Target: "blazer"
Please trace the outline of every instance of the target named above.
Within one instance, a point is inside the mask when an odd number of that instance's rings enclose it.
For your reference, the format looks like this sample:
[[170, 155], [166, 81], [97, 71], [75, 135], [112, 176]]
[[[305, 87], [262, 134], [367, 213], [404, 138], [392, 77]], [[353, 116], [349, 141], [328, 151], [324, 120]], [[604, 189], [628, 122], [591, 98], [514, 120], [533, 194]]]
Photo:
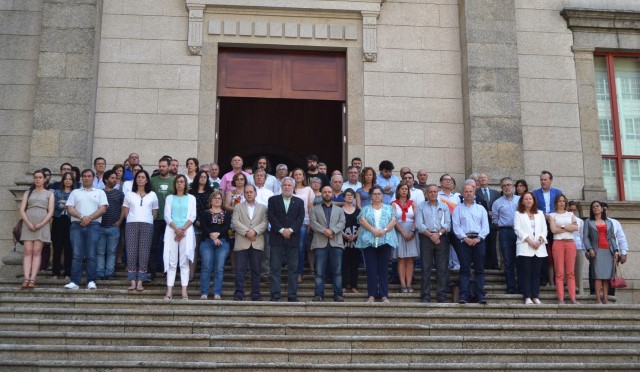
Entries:
[[[493, 203], [499, 198], [501, 197], [500, 192], [497, 191], [489, 188], [489, 192], [490, 200], [486, 200], [484, 193], [483, 194], [482, 189], [478, 189], [475, 194], [476, 200], [480, 200], [480, 204], [482, 204], [488, 212], [492, 210]], [[484, 201], [484, 203], [481, 202]]]
[[[540, 257], [546, 257], [548, 256], [546, 248], [547, 240], [547, 228], [546, 219], [542, 211], [539, 210], [534, 216], [535, 224], [535, 231], [531, 231], [530, 221], [526, 213], [520, 213], [516, 211], [514, 215], [514, 229], [517, 238], [516, 245], [516, 252], [517, 256], [522, 256], [531, 257], [535, 256]], [[526, 241], [527, 237], [534, 238], [542, 237], [543, 243], [536, 249], [532, 248]]]
[[532, 191], [532, 193], [536, 199], [538, 204], [538, 210], [542, 211], [545, 215], [554, 212], [555, 212], [554, 203], [555, 198], [563, 192], [558, 189], [551, 187], [550, 190], [550, 209], [552, 210], [547, 211], [544, 199], [543, 192], [542, 188]]
[[[253, 219], [249, 218], [248, 206], [246, 201], [235, 206], [231, 221], [232, 227], [235, 231], [235, 242], [233, 250], [236, 251], [249, 249], [251, 247], [258, 250], [264, 250], [264, 234], [268, 228], [267, 209], [263, 204], [255, 202], [254, 207], [254, 212]], [[255, 242], [245, 236], [250, 229], [253, 229], [257, 234]]]
[[327, 228], [326, 216], [322, 204], [314, 206], [310, 215], [310, 227], [314, 232], [311, 247], [312, 250], [318, 248], [325, 248], [327, 244], [333, 247], [337, 247], [344, 248], [344, 244], [342, 234], [346, 222], [346, 218], [342, 209], [334, 205], [331, 206], [330, 220], [328, 228], [334, 232], [334, 238], [330, 240], [324, 235], [324, 232]]
[[[282, 195], [277, 195], [269, 198], [268, 203], [268, 221], [271, 225], [270, 236], [270, 242], [271, 246], [297, 247], [299, 242], [297, 237], [302, 226], [305, 215], [304, 204], [303, 200], [293, 195], [289, 205], [288, 211], [285, 211], [284, 201]], [[284, 228], [289, 228], [293, 230], [293, 237], [289, 239], [285, 239], [279, 231]]]
[[[584, 224], [583, 229], [583, 242], [586, 250], [593, 249], [598, 249], [598, 233], [596, 225], [594, 220], [587, 219]], [[612, 222], [609, 219], [605, 220], [607, 230], [606, 233], [610, 248], [612, 254], [619, 250], [615, 234], [615, 230]]]

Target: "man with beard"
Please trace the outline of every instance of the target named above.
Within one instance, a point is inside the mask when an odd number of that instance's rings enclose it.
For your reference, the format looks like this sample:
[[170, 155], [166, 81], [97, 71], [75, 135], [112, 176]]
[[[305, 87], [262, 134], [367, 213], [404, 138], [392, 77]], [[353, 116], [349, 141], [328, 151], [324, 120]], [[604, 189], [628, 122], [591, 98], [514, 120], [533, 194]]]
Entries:
[[311, 154], [306, 157], [307, 167], [307, 171], [305, 176], [307, 181], [307, 185], [311, 185], [311, 179], [315, 177], [319, 177], [322, 183], [322, 187], [326, 186], [330, 186], [330, 181], [326, 174], [322, 173], [318, 170], [318, 158], [315, 154]]
[[164, 219], [164, 209], [166, 198], [174, 192], [173, 184], [174, 178], [169, 173], [169, 160], [163, 158], [158, 161], [158, 174], [151, 178], [151, 186], [152, 190], [156, 195], [158, 199], [158, 210], [156, 219], [154, 221], [154, 231], [148, 265], [149, 280], [154, 281], [156, 272], [163, 269], [163, 255], [164, 245], [163, 240], [166, 227], [166, 223]]
[[96, 259], [97, 263], [96, 276], [97, 280], [106, 279], [108, 280], [113, 279], [115, 268], [117, 248], [120, 236], [120, 227], [124, 218], [121, 214], [122, 207], [124, 200], [124, 194], [119, 190], [114, 188], [117, 182], [117, 177], [115, 171], [109, 170], [104, 173], [103, 179], [104, 189], [108, 203], [107, 211], [102, 217], [100, 228], [100, 236], [97, 247]]

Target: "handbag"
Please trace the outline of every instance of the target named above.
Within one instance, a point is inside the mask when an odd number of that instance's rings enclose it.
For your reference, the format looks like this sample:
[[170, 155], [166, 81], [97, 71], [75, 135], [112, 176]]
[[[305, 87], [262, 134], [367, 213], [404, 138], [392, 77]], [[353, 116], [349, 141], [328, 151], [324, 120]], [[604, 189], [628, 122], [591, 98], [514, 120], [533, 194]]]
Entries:
[[618, 261], [616, 261], [614, 265], [614, 275], [610, 280], [610, 287], [613, 288], [625, 288], [627, 287], [625, 279], [623, 278], [621, 273], [620, 270]]
[[20, 218], [19, 220], [13, 228], [12, 232], [14, 239], [14, 240], [16, 243], [18, 242], [23, 245], [23, 241], [21, 239], [21, 233], [23, 225], [23, 220]]

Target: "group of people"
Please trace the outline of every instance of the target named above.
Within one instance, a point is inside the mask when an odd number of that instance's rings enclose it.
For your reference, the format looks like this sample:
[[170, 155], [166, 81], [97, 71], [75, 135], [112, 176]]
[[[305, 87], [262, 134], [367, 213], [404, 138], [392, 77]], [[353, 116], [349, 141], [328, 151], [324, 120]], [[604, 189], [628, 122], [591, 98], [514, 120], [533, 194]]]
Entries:
[[367, 302], [389, 302], [389, 265], [392, 261], [391, 280], [397, 280], [403, 293], [412, 293], [416, 259], [421, 260], [420, 301], [431, 302], [431, 270], [435, 267], [436, 301], [446, 303], [450, 288], [450, 266], [459, 267], [460, 304], [472, 301], [487, 304], [484, 282], [484, 269], [498, 269], [498, 241], [502, 257], [507, 293], [522, 293], [525, 304], [539, 304], [540, 285], [555, 283], [559, 303], [564, 303], [565, 281], [570, 301], [576, 304], [576, 288], [581, 288], [582, 249], [589, 262], [597, 303], [606, 303], [615, 262], [626, 262], [627, 244], [620, 223], [606, 216], [606, 203], [593, 201], [587, 222], [577, 216], [577, 203], [568, 201], [561, 191], [551, 187], [553, 176], [547, 170], [540, 173], [541, 188], [530, 192], [525, 181], [504, 177], [500, 182], [501, 191], [489, 189], [489, 178], [484, 174], [472, 174], [457, 194], [455, 179], [449, 174], [441, 175], [439, 184], [429, 183], [427, 171], [421, 168], [415, 176], [407, 166], [400, 169], [400, 177], [393, 174], [394, 164], [386, 159], [377, 168], [364, 167], [361, 158], [353, 158], [344, 179], [340, 169], [328, 174], [315, 155], [306, 156], [307, 168], [288, 169], [287, 164], [278, 164], [273, 175], [268, 157], [258, 157], [251, 168], [245, 168], [241, 156], [232, 157], [230, 171], [219, 178], [220, 167], [214, 163], [201, 165], [195, 157], [186, 160], [186, 172], [180, 174], [178, 160], [164, 155], [151, 175], [140, 164], [139, 154], [131, 153], [125, 162], [106, 171], [106, 159], [96, 157], [93, 168], [78, 172], [67, 162], [60, 167], [61, 180], [52, 184], [46, 170], [34, 171], [32, 187], [24, 195], [20, 212], [23, 221], [24, 259], [24, 288], [35, 288], [43, 243], [53, 242], [53, 275], [69, 277], [65, 289], [79, 289], [86, 261], [87, 289], [97, 289], [96, 281], [113, 279], [118, 256], [126, 264], [130, 291], [143, 291], [145, 282], [154, 280], [157, 272], [165, 272], [167, 289], [165, 299], [171, 301], [178, 268], [180, 272], [181, 299], [188, 299], [188, 286], [200, 261], [200, 298], [221, 300], [224, 267], [229, 257], [235, 277], [234, 300], [245, 300], [245, 276], [250, 272], [250, 300], [261, 301], [260, 282], [270, 282], [270, 301], [280, 301], [282, 268], [287, 267], [287, 301], [298, 301], [297, 287], [303, 280], [306, 261], [315, 280], [314, 302], [325, 300], [325, 281], [331, 281], [334, 301], [342, 302], [345, 290], [358, 293], [358, 269], [363, 262], [367, 273]]

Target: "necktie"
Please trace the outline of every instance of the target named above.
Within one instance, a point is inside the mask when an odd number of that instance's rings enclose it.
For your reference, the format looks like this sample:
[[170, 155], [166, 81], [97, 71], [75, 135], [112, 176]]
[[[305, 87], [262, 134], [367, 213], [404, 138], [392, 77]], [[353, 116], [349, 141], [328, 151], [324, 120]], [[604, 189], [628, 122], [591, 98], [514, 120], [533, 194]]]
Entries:
[[483, 189], [484, 190], [485, 198], [485, 199], [488, 203], [490, 200], [489, 193], [487, 188]]

